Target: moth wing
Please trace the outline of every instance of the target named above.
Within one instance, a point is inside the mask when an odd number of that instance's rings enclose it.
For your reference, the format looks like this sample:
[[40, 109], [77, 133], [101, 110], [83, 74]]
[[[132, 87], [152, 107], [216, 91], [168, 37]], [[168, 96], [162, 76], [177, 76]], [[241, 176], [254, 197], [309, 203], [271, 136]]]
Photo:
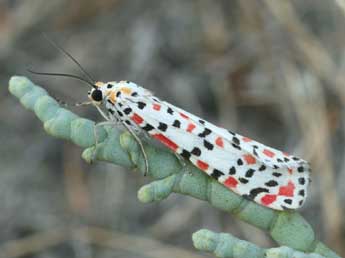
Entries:
[[[154, 128], [150, 133], [153, 137], [158, 139], [176, 152], [182, 155], [187, 156], [192, 163], [227, 187], [238, 194], [252, 199], [262, 205], [275, 209], [281, 210], [285, 208], [296, 209], [302, 205], [306, 197], [306, 191], [309, 180], [308, 172], [298, 173], [295, 168], [289, 168], [285, 166], [275, 167], [269, 166], [266, 162], [244, 148], [230, 140], [224, 129], [202, 120], [198, 117], [189, 113], [166, 102], [158, 102], [146, 96], [144, 100], [148, 108], [141, 110], [132, 105], [135, 112]], [[204, 136], [206, 128], [212, 131]], [[217, 143], [217, 139], [222, 139], [222, 144]]]
[[310, 167], [307, 161], [296, 157], [253, 140], [249, 138], [217, 126], [211, 123], [204, 120], [199, 117], [181, 109], [169, 103], [165, 102], [164, 103], [175, 111], [182, 113], [189, 117], [193, 122], [197, 124], [201, 124], [212, 131], [220, 136], [227, 141], [232, 145], [236, 145], [246, 152], [253, 155], [258, 159], [268, 166], [275, 168], [275, 167], [298, 168], [304, 171], [310, 171]]

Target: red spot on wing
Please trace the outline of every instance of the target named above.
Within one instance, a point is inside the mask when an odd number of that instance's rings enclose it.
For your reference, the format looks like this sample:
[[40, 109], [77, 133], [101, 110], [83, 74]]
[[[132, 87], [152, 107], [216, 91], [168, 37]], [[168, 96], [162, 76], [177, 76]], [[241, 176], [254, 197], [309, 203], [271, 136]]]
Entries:
[[157, 111], [159, 111], [161, 109], [161, 105], [157, 104], [153, 104], [153, 109]]
[[218, 137], [215, 141], [216, 145], [218, 145], [218, 146], [223, 148], [224, 146], [223, 139], [220, 137]]
[[196, 165], [197, 165], [198, 168], [202, 170], [207, 170], [209, 166], [208, 164], [200, 160], [198, 160]]
[[186, 119], [190, 118], [189, 117], [183, 113], [180, 113], [180, 116]]
[[279, 189], [279, 195], [288, 196], [288, 197], [292, 197], [294, 192], [295, 186], [293, 182], [289, 181], [289, 183], [285, 186], [281, 186]]
[[291, 155], [286, 152], [282, 152], [284, 156], [289, 157]]
[[197, 126], [191, 123], [189, 125], [188, 123], [187, 132], [192, 132], [192, 130]]
[[256, 162], [256, 160], [252, 155], [248, 154], [249, 155], [244, 155], [243, 157], [245, 161], [246, 161], [248, 165], [255, 164]]
[[291, 174], [293, 173], [293, 169], [291, 168], [287, 168], [290, 175]]
[[135, 113], [131, 116], [131, 120], [132, 120], [137, 124], [139, 125], [140, 124], [143, 122], [143, 118], [137, 114]]
[[242, 140], [245, 142], [249, 142], [253, 140], [247, 137], [242, 137]]
[[269, 194], [267, 194], [261, 198], [261, 203], [266, 206], [270, 205], [272, 203], [276, 200], [277, 196], [278, 195]]
[[271, 151], [267, 149], [265, 149], [263, 150], [263, 154], [264, 154], [269, 157], [271, 158], [275, 156], [275, 155], [276, 154]]
[[165, 145], [174, 151], [176, 151], [178, 147], [178, 145], [163, 135], [161, 134], [155, 134], [151, 136], [155, 137], [154, 138], [158, 140]]
[[238, 182], [234, 177], [230, 176], [224, 183], [224, 185], [228, 187], [233, 188], [237, 186]]

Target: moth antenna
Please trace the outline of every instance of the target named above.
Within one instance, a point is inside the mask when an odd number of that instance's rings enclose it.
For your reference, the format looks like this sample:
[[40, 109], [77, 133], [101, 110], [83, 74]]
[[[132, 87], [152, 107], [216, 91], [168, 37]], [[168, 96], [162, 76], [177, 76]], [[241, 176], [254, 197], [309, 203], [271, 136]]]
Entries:
[[90, 81], [95, 82], [95, 81], [92, 76], [91, 76], [89, 72], [87, 72], [77, 60], [69, 53], [55, 42], [51, 39], [44, 33], [42, 33], [43, 37], [54, 47], [71, 59], [90, 80]]
[[91, 87], [96, 88], [96, 86], [94, 84], [87, 80], [83, 78], [76, 75], [63, 73], [54, 73], [38, 72], [34, 71], [30, 69], [27, 69], [28, 72], [39, 75], [56, 76], [67, 77], [77, 79], [86, 83], [90, 85]]

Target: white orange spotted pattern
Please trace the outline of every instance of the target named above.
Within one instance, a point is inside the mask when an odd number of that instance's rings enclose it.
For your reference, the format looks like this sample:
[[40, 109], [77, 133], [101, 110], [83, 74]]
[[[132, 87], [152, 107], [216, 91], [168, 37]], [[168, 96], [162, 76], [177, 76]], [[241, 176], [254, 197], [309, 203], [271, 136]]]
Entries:
[[89, 93], [89, 98], [98, 105], [104, 102], [110, 117], [120, 120], [136, 130], [144, 131], [149, 135], [162, 143], [173, 151], [191, 162], [200, 169], [236, 193], [267, 207], [278, 210], [289, 209], [296, 209], [302, 206], [307, 196], [307, 188], [309, 183], [310, 169], [309, 165], [306, 161], [262, 144], [248, 138], [214, 125], [173, 105], [159, 99], [147, 90], [129, 81], [103, 83], [99, 81]]

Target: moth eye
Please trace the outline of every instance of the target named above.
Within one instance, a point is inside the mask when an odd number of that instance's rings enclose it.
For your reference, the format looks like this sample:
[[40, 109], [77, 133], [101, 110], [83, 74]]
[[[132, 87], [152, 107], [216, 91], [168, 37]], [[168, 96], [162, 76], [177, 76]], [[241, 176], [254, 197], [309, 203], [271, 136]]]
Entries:
[[108, 84], [107, 87], [108, 89], [113, 87], [113, 85], [112, 84]]
[[96, 90], [98, 89], [94, 90], [91, 94], [91, 98], [95, 101], [102, 101], [103, 97], [102, 96], [102, 91], [100, 90]]
[[90, 93], [92, 92], [88, 91], [88, 95], [92, 94]]

